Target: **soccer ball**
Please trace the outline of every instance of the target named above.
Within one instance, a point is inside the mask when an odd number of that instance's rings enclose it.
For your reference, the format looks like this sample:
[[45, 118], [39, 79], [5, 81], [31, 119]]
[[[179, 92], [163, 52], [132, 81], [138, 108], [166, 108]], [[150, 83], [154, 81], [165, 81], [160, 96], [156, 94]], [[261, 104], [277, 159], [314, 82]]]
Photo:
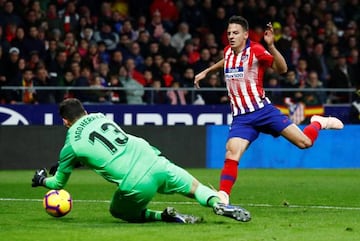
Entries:
[[51, 190], [46, 193], [43, 199], [43, 206], [48, 214], [54, 217], [60, 217], [64, 216], [70, 212], [72, 208], [72, 200], [71, 196], [66, 190], [62, 189], [63, 190]]

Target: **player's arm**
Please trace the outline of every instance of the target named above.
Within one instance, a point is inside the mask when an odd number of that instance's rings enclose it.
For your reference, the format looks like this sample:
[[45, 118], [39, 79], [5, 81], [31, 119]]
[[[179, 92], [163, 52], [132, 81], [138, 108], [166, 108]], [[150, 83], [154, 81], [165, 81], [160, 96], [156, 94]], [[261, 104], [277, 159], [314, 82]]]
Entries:
[[76, 157], [70, 145], [65, 145], [60, 153], [60, 158], [58, 167], [53, 177], [47, 177], [47, 173], [45, 168], [40, 169], [36, 171], [32, 180], [32, 187], [42, 186], [46, 187], [50, 189], [62, 189], [66, 184], [70, 176], [73, 169], [78, 162]]
[[222, 59], [218, 61], [218, 62], [202, 71], [195, 76], [194, 80], [194, 84], [196, 88], [200, 88], [199, 83], [199, 81], [205, 78], [208, 73], [212, 72], [217, 71], [222, 68], [223, 68], [224, 64], [224, 59]]
[[276, 49], [274, 42], [275, 41], [273, 32], [273, 28], [271, 23], [269, 23], [267, 24], [267, 28], [265, 31], [264, 35], [264, 39], [268, 46], [268, 49], [270, 53], [273, 57], [274, 59], [273, 63], [271, 67], [279, 74], [282, 74], [287, 72], [287, 65], [285, 60], [281, 53]]

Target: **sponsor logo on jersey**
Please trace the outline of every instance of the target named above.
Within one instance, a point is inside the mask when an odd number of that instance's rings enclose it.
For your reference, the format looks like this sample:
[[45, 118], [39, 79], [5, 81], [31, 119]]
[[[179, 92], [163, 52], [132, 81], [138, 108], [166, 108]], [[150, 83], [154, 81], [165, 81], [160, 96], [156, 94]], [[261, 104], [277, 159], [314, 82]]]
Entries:
[[240, 79], [244, 78], [244, 75], [243, 68], [241, 65], [240, 67], [234, 68], [226, 68], [225, 71], [225, 78], [228, 79]]

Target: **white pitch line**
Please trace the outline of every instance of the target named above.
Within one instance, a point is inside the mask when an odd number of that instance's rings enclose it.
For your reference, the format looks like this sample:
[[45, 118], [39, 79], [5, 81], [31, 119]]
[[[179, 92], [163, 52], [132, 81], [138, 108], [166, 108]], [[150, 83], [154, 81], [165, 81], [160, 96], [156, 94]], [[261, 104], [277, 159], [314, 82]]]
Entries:
[[[277, 208], [281, 207], [288, 208], [302, 208], [319, 209], [340, 210], [345, 210], [360, 211], [360, 207], [353, 207], [333, 206], [311, 205], [293, 205], [291, 204], [287, 206], [282, 205], [264, 204], [259, 203], [255, 204], [254, 203], [250, 203], [246, 204], [244, 203], [240, 205], [251, 207], [262, 207]], [[0, 198], [0, 201], [8, 201], [29, 202], [42, 202], [42, 199], [31, 199], [9, 198]], [[174, 202], [154, 201], [153, 204], [161, 204], [182, 205], [198, 205], [198, 203], [196, 202], [189, 202], [191, 201], [185, 202]], [[74, 202], [93, 203], [110, 203], [110, 201], [108, 200], [73, 200]]]

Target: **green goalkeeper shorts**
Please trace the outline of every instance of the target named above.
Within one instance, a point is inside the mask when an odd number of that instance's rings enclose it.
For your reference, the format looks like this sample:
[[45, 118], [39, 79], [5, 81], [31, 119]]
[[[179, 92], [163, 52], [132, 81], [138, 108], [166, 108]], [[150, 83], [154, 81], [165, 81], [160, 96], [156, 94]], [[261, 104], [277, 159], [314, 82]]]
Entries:
[[[145, 209], [156, 193], [170, 194], [175, 193], [186, 195], [190, 193], [192, 184], [195, 178], [189, 173], [166, 159], [165, 157], [159, 156], [158, 160], [152, 167], [142, 174], [142, 178], [138, 179], [127, 178], [127, 182], [130, 180], [138, 180], [138, 183], [128, 183], [128, 185], [123, 183], [115, 192], [110, 205], [110, 211], [113, 216], [130, 222], [139, 222], [143, 221], [142, 213]], [[127, 186], [132, 189], [122, 188]], [[136, 177], [140, 176], [137, 172]]]

